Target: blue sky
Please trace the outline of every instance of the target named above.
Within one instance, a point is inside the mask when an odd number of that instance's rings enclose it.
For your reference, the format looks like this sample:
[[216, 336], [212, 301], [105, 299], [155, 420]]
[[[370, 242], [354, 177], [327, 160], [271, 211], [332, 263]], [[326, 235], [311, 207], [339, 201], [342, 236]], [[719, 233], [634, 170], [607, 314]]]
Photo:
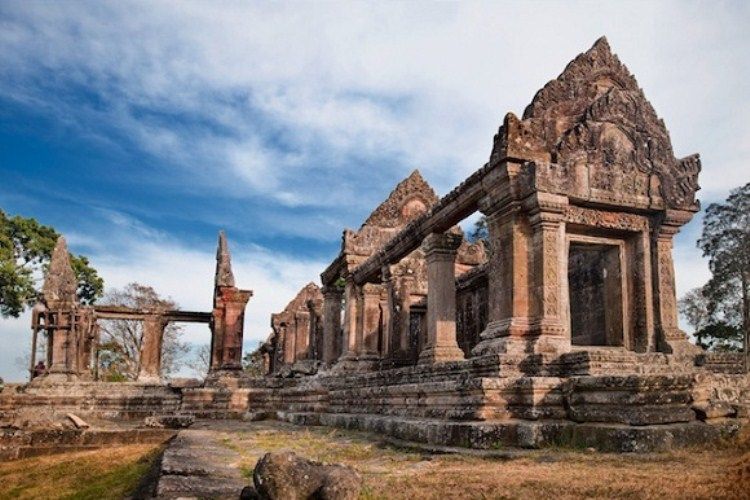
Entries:
[[[636, 77], [669, 129], [677, 156], [701, 152], [704, 168], [699, 195], [705, 204], [725, 197], [729, 190], [750, 180], [748, 105], [750, 9], [746, 2], [546, 2], [385, 3], [109, 2], [0, 1], [0, 207], [10, 213], [32, 216], [66, 234], [73, 250], [90, 256], [110, 287], [136, 280], [149, 284], [189, 309], [209, 310], [216, 234], [221, 227], [228, 230], [239, 284], [255, 290], [246, 321], [246, 347], [267, 336], [269, 314], [283, 307], [301, 285], [314, 279], [337, 252], [343, 227], [356, 227], [401, 178], [417, 167], [441, 195], [487, 161], [493, 136], [506, 111], [521, 113], [536, 91], [603, 34]], [[708, 271], [693, 243], [701, 227], [697, 217], [676, 240], [678, 286], [682, 292], [705, 281]], [[0, 322], [0, 376], [10, 380], [23, 376], [14, 361], [28, 348], [28, 317]], [[208, 331], [192, 328], [187, 333], [190, 342], [206, 343]]]

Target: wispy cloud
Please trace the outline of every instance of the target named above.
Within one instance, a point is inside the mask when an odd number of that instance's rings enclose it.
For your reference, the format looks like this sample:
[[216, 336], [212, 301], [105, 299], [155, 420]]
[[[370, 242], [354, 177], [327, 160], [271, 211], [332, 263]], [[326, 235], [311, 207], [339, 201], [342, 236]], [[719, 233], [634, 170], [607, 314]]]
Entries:
[[[422, 167], [445, 190], [483, 162], [489, 153], [491, 135], [507, 109], [520, 112], [535, 90], [561, 70], [565, 62], [604, 32], [639, 77], [673, 131], [680, 152], [703, 151], [708, 159], [720, 161], [729, 175], [703, 180], [711, 195], [722, 192], [740, 179], [744, 165], [733, 163], [721, 152], [743, 144], [749, 129], [744, 120], [748, 104], [744, 90], [748, 75], [743, 62], [748, 45], [740, 19], [748, 20], [748, 9], [740, 4], [698, 5], [638, 3], [604, 8], [588, 2], [562, 5], [545, 3], [501, 4], [269, 4], [177, 2], [133, 2], [65, 4], [28, 2], [4, 5], [0, 89], [4, 95], [55, 113], [61, 122], [116, 142], [128, 140], [164, 162], [165, 176], [178, 183], [170, 172], [180, 168], [201, 182], [237, 196], [264, 196], [283, 206], [323, 206], [354, 202], [352, 198], [327, 186], [343, 174], [366, 185], [367, 176], [357, 165], [387, 158], [378, 168], [395, 180], [412, 167]], [[674, 30], [646, 19], [668, 19]], [[727, 132], [713, 139], [717, 127]]]

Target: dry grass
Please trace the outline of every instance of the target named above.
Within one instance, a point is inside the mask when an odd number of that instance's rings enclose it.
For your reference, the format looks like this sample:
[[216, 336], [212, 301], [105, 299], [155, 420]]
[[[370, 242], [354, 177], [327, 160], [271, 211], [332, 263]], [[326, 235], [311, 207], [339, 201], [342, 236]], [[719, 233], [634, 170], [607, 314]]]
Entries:
[[132, 445], [92, 451], [69, 453], [0, 463], [0, 498], [32, 499], [36, 498], [59, 499], [108, 499], [123, 498], [134, 491], [160, 452], [161, 445]]
[[278, 425], [265, 425], [250, 432], [225, 434], [225, 443], [243, 456], [241, 467], [249, 476], [257, 459], [266, 451], [290, 449], [306, 457], [327, 462], [340, 462], [353, 466], [363, 474], [366, 484], [361, 498], [370, 499], [519, 498], [553, 498], [557, 499], [588, 498], [729, 498], [733, 499], [750, 498], [750, 432], [741, 440], [708, 449], [687, 449], [665, 454], [605, 454], [563, 450], [543, 450], [532, 452], [522, 458], [507, 460], [451, 455], [424, 455], [420, 453], [406, 452], [373, 442], [367, 434], [320, 428], [303, 429]]

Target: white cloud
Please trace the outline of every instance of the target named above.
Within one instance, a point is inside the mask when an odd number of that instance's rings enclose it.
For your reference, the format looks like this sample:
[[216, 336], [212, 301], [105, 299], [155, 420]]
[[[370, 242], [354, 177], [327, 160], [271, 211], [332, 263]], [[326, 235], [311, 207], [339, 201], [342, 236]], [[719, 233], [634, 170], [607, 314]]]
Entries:
[[[441, 4], [425, 3], [252, 4], [229, 2], [126, 2], [81, 5], [27, 2], [4, 6], [8, 13], [0, 41], [2, 67], [1, 92], [49, 109], [75, 126], [106, 137], [118, 131], [155, 156], [235, 196], [266, 196], [282, 205], [333, 205], [355, 201], [330, 192], [327, 181], [339, 174], [364, 182], [369, 177], [356, 169], [362, 155], [375, 160], [395, 181], [413, 167], [421, 167], [443, 193], [486, 160], [491, 138], [505, 111], [520, 113], [534, 92], [561, 71], [566, 62], [604, 33], [633, 70], [671, 128], [679, 155], [700, 151], [711, 167], [727, 175], [704, 177], [706, 193], [714, 198], [748, 177], [746, 165], [736, 160], [749, 134], [746, 82], [750, 76], [744, 61], [749, 46], [743, 27], [749, 19], [747, 6], [632, 2], [626, 4], [482, 3]], [[82, 88], [96, 96], [93, 102], [63, 93], [37, 80], [51, 71], [55, 74], [54, 86]], [[235, 175], [245, 192], [217, 172]], [[312, 185], [298, 179], [312, 174], [323, 181]], [[167, 176], [175, 183], [184, 176]]]

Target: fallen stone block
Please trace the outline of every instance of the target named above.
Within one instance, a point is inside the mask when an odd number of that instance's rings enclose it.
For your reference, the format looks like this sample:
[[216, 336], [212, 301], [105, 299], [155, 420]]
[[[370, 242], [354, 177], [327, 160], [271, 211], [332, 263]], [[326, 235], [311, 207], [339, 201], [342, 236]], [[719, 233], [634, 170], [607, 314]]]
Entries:
[[190, 427], [194, 422], [196, 418], [192, 415], [168, 415], [166, 416], [149, 416], [144, 419], [144, 425], [147, 427], [175, 429], [182, 429]]
[[329, 465], [299, 457], [293, 452], [268, 453], [259, 460], [253, 473], [254, 489], [245, 488], [242, 498], [257, 498], [265, 500], [300, 500], [314, 498], [324, 500], [353, 500], [358, 498], [362, 485], [362, 477], [353, 469], [343, 465]]
[[86, 429], [90, 427], [90, 425], [82, 419], [76, 415], [72, 413], [69, 413], [65, 416], [70, 420], [71, 420], [77, 429]]

